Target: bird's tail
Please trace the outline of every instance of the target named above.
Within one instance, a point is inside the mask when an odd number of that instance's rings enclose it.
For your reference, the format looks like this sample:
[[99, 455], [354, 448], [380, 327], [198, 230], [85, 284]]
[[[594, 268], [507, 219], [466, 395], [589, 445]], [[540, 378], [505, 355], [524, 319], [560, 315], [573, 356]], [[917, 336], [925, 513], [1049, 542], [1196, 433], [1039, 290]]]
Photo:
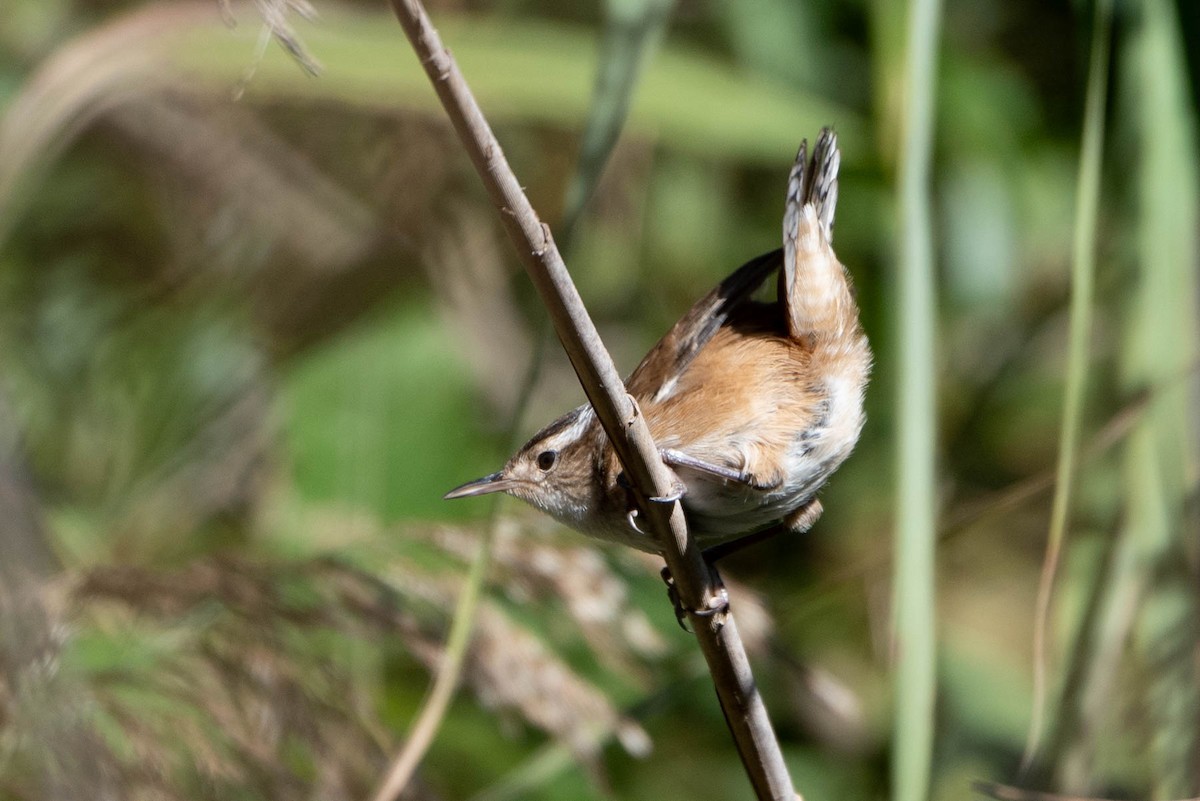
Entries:
[[784, 248], [783, 268], [779, 275], [779, 296], [792, 337], [807, 342], [813, 347], [850, 335], [857, 329], [857, 312], [845, 270], [832, 250], [832, 229], [837, 200], [840, 157], [835, 134], [830, 128], [823, 128], [809, 160], [806, 141], [802, 143], [789, 179], [783, 228]]

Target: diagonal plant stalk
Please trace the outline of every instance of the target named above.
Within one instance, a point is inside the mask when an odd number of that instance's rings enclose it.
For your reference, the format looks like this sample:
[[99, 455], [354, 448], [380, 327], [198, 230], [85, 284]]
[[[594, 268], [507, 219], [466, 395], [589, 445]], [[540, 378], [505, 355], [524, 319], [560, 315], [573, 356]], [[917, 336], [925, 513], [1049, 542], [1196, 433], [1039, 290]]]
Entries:
[[587, 121], [581, 140], [579, 159], [575, 173], [568, 187], [560, 234], [563, 250], [568, 252], [584, 208], [594, 190], [625, 123], [638, 80], [664, 35], [675, 0], [608, 0], [605, 4], [605, 28], [601, 45], [600, 62]]
[[[593, 107], [585, 127], [579, 163], [568, 189], [564, 215], [563, 250], [570, 250], [569, 243], [585, 204], [594, 191], [625, 120], [634, 88], [651, 49], [660, 39], [674, 0], [651, 0], [632, 4], [615, 1], [608, 4], [608, 17]], [[478, 547], [471, 561], [457, 601], [442, 658], [429, 691], [399, 752], [393, 759], [372, 801], [391, 801], [403, 791], [422, 761], [443, 721], [459, 685], [476, 618], [494, 542], [503, 496], [493, 496]], [[534, 352], [508, 427], [508, 452], [521, 444], [516, 437], [544, 363], [547, 340], [547, 318], [539, 319], [534, 336]], [[558, 759], [570, 761], [570, 754], [563, 752]]]
[[1037, 755], [1045, 724], [1047, 656], [1046, 651], [1048, 618], [1055, 577], [1066, 535], [1073, 477], [1076, 470], [1081, 414], [1088, 367], [1095, 268], [1095, 248], [1100, 185], [1101, 160], [1104, 142], [1106, 98], [1113, 0], [1098, 0], [1095, 11], [1076, 198], [1069, 320], [1068, 362], [1064, 394], [1057, 475], [1047, 546], [1038, 588], [1034, 620], [1033, 659], [1033, 700], [1031, 721], [1021, 767], [1023, 775], [1030, 769]]
[[[695, 610], [711, 609], [720, 604], [715, 576], [687, 531], [681, 503], [647, 503], [647, 497], [670, 495], [675, 480], [660, 458], [643, 417], [630, 397], [571, 280], [546, 224], [542, 223], [523, 192], [483, 114], [420, 3], [415, 0], [392, 0], [393, 9], [428, 75], [452, 123], [499, 211], [502, 221], [548, 311], [558, 334], [586, 393], [629, 476], [647, 523], [660, 541], [684, 608]], [[707, 617], [691, 614], [692, 624], [713, 678], [721, 705], [758, 798], [793, 801], [795, 794], [781, 752], [759, 694], [732, 614]]]

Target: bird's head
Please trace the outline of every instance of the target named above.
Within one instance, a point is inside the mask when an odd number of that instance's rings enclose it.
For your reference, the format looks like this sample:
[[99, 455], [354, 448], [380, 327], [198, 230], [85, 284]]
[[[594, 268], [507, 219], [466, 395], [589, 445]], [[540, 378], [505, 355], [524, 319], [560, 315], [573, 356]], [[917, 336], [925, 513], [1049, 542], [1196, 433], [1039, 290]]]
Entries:
[[446, 499], [470, 497], [502, 491], [526, 502], [572, 528], [586, 531], [598, 507], [602, 489], [598, 476], [600, 453], [604, 440], [591, 407], [584, 405], [561, 417], [537, 433], [507, 461], [503, 469], [455, 488], [445, 495]]

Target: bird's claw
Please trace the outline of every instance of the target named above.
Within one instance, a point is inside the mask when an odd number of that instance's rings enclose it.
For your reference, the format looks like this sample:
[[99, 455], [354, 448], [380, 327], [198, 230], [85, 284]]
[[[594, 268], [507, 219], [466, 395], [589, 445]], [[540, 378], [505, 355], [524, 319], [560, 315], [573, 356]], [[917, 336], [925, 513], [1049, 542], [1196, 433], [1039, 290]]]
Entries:
[[667, 587], [667, 595], [673, 606], [674, 612], [679, 626], [684, 632], [693, 633], [686, 623], [686, 614], [673, 577], [668, 566], [664, 565], [659, 574]]
[[[681, 629], [687, 632], [692, 633], [686, 622], [688, 614], [703, 618], [711, 618], [725, 613], [729, 608], [729, 594], [723, 585], [718, 585], [713, 595], [709, 596], [704, 609], [691, 609], [684, 606], [680, 597], [677, 586], [669, 568], [665, 566], [660, 570], [660, 575], [667, 586], [668, 597], [673, 605], [677, 621]], [[720, 628], [725, 620], [721, 617], [715, 620], [713, 624], [716, 628]]]
[[687, 487], [680, 481], [676, 481], [670, 493], [662, 496], [652, 496], [647, 499], [655, 503], [670, 504], [680, 500], [686, 495]]

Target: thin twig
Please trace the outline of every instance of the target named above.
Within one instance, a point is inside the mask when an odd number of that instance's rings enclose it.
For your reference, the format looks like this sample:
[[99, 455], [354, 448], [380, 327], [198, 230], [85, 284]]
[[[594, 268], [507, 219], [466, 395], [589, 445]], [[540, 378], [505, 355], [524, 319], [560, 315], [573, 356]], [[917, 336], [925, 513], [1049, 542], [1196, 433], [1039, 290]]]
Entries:
[[443, 720], [460, 681], [463, 665], [473, 629], [486, 570], [490, 563], [495, 531], [495, 511], [478, 545], [459, 595], [447, 640], [433, 683], [420, 711], [407, 736], [403, 747], [390, 764], [384, 779], [373, 796], [373, 801], [390, 801], [398, 797], [408, 783], [432, 742]]
[[[581, 300], [546, 225], [542, 223], [523, 192], [492, 131], [449, 52], [445, 49], [419, 1], [391, 0], [394, 11], [435, 88], [450, 119], [500, 213], [500, 217], [548, 311], [557, 334], [633, 486], [643, 518], [660, 541], [684, 608], [697, 611], [719, 605], [715, 575], [688, 534], [681, 503], [647, 503], [647, 497], [669, 497], [676, 481], [662, 461], [643, 417], [630, 397]], [[707, 617], [692, 615], [692, 624], [709, 667], [725, 717], [758, 798], [793, 801], [795, 794], [779, 747], [757, 688], [732, 613]]]

